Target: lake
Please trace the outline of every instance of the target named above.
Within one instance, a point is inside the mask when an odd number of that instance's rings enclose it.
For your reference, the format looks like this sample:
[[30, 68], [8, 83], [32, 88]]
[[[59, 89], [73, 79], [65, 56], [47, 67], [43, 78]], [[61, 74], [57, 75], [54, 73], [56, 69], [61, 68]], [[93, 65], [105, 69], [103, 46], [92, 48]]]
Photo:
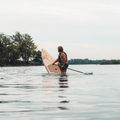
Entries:
[[93, 72], [93, 75], [86, 75], [72, 71], [68, 70], [67, 72], [68, 76], [62, 76], [58, 75], [48, 74], [44, 66], [19, 67], [0, 67], [0, 120], [120, 120], [120, 65], [69, 65], [69, 69], [70, 68], [84, 72]]

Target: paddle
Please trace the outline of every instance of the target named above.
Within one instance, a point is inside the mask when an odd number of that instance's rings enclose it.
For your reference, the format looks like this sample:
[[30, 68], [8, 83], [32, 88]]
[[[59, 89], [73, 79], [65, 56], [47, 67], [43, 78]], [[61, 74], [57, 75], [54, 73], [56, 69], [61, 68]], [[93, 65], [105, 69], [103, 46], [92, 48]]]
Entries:
[[90, 72], [92, 73], [85, 73], [74, 69], [68, 68], [68, 70], [71, 70], [77, 72], [82, 73], [86, 75], [92, 75], [94, 73]]
[[[89, 73], [85, 73], [74, 69], [68, 68], [66, 69], [70, 70], [81, 73], [87, 75], [92, 75], [93, 73], [94, 72]], [[53, 64], [57, 66], [59, 65]]]

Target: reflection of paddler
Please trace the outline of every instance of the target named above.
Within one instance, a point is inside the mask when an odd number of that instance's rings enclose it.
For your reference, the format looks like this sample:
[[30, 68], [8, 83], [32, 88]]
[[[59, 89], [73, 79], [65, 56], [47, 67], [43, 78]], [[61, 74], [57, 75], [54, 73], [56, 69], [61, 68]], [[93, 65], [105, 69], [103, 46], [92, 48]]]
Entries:
[[[61, 76], [59, 79], [59, 87], [62, 88], [64, 88], [59, 90], [60, 91], [65, 91], [65, 87], [66, 88], [70, 87], [68, 85], [68, 81], [67, 76]], [[63, 100], [59, 103], [69, 103], [69, 101], [65, 99], [67, 99], [67, 97], [65, 96], [58, 96], [59, 98], [63, 98], [60, 100]], [[64, 97], [64, 101], [63, 99]]]
[[67, 81], [68, 83], [67, 76], [61, 76], [59, 79], [59, 87], [62, 88], [68, 88], [69, 87]]
[[[57, 79], [55, 76], [46, 76], [44, 77], [43, 78], [42, 85], [42, 89], [44, 92], [44, 97], [42, 98], [43, 100], [42, 99], [43, 107], [41, 107], [45, 110], [52, 111], [53, 109], [53, 111], [58, 109], [61, 110], [68, 110], [68, 107], [67, 109], [66, 104], [70, 103], [69, 102], [67, 99], [66, 95], [62, 94], [64, 93], [60, 91], [65, 91], [66, 88], [68, 88], [68, 83], [67, 85], [68, 79], [67, 81], [67, 76], [61, 76], [59, 77], [58, 75]], [[56, 93], [57, 91], [57, 95]], [[60, 90], [61, 89], [63, 90]]]
[[66, 75], [66, 73], [68, 66], [67, 55], [64, 51], [63, 53], [63, 47], [61, 46], [59, 46], [58, 49], [59, 54], [57, 59], [53, 62], [53, 66], [56, 62], [58, 62], [58, 66], [59, 66], [61, 70], [61, 74], [64, 75]]
[[42, 86], [42, 90], [45, 91], [49, 91], [50, 93], [50, 90], [52, 95], [52, 93], [54, 88], [60, 87], [56, 85], [59, 85], [57, 83], [57, 79], [52, 76], [45, 76], [47, 77], [43, 77]]

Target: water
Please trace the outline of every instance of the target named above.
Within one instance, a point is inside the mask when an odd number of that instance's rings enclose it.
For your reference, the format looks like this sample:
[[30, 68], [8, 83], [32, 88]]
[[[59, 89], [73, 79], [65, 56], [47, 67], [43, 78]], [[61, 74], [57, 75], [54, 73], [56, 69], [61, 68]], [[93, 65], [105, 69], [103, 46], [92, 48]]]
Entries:
[[0, 120], [119, 120], [120, 118], [120, 65], [71, 65], [70, 68], [82, 71], [83, 72], [93, 72], [93, 75], [86, 75], [75, 72], [68, 70], [68, 76], [63, 76], [48, 74], [43, 66], [21, 67], [1, 67], [0, 70]]

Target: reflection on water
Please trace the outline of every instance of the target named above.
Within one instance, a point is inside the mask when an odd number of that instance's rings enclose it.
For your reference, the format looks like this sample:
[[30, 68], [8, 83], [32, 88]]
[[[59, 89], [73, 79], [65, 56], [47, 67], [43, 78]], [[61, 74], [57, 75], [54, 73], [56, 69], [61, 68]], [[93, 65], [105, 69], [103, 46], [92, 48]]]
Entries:
[[[66, 76], [56, 76], [52, 75], [54, 76], [45, 76], [43, 77], [42, 86], [42, 92], [43, 90], [46, 97], [47, 98], [50, 100], [45, 99], [44, 101], [43, 99], [43, 103], [47, 103], [49, 107], [42, 107], [46, 110], [56, 110], [57, 108], [61, 110], [68, 110], [68, 108], [63, 104], [61, 103], [69, 103], [69, 100], [68, 102], [67, 97], [65, 93], [66, 93], [68, 89], [66, 88], [70, 87], [68, 85], [68, 77]], [[55, 107], [50, 107], [50, 105], [57, 106]], [[49, 98], [52, 97], [51, 99]]]

